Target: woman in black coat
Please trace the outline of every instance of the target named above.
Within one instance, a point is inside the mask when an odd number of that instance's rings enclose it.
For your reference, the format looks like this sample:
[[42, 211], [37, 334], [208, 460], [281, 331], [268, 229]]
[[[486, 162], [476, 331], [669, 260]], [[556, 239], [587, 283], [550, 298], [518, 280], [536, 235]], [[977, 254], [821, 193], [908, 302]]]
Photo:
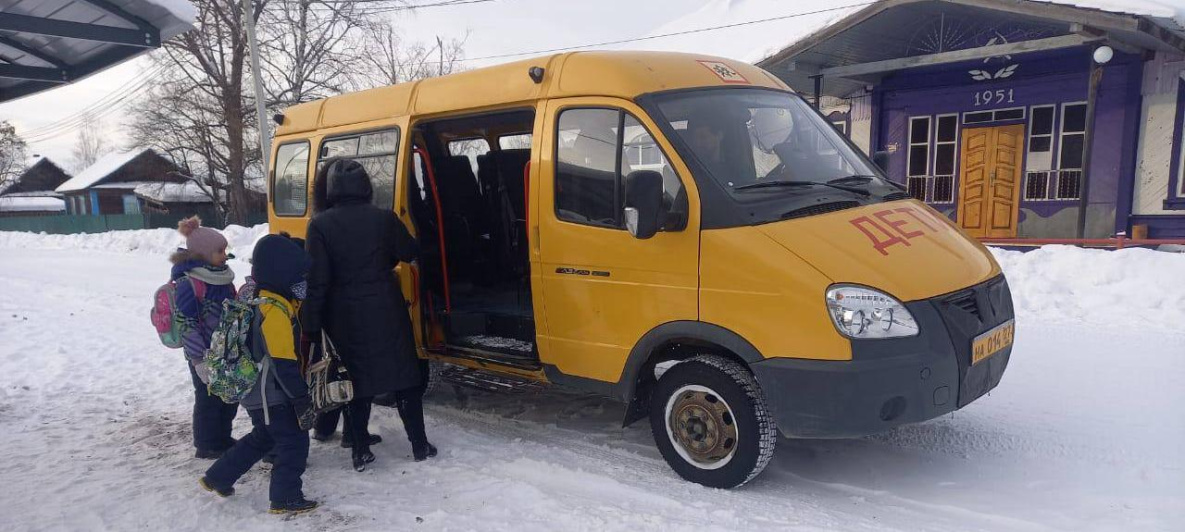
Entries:
[[418, 252], [416, 242], [393, 212], [371, 205], [372, 185], [365, 168], [355, 160], [340, 159], [327, 162], [325, 183], [329, 208], [314, 216], [307, 227], [306, 246], [313, 260], [308, 296], [302, 308], [303, 329], [313, 342], [320, 342], [322, 329], [333, 342], [353, 381], [355, 398], [346, 408], [355, 470], [364, 470], [367, 463], [373, 462], [368, 425], [371, 402], [376, 395], [393, 394], [416, 460], [436, 455], [436, 449], [426, 439], [422, 401], [425, 384], [405, 299], [394, 271], [398, 262], [413, 262]]

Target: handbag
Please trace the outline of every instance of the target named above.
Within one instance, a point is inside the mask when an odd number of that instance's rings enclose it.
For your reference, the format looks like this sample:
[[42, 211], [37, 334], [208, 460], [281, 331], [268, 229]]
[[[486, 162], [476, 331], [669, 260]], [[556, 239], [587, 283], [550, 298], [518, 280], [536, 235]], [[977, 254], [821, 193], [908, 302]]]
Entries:
[[328, 335], [322, 331], [321, 356], [319, 360], [308, 367], [307, 377], [312, 403], [313, 410], [319, 414], [339, 408], [353, 399], [354, 395], [354, 389], [348, 373]]

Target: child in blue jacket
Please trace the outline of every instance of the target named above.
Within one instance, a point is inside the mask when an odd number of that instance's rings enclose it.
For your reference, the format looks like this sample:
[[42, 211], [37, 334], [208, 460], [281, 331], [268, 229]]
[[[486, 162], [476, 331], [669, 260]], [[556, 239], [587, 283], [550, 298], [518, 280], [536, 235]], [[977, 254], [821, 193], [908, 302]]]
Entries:
[[234, 444], [231, 434], [233, 420], [237, 413], [238, 405], [225, 403], [207, 391], [208, 375], [204, 358], [222, 314], [223, 300], [235, 298], [234, 273], [226, 264], [228, 242], [217, 230], [201, 226], [201, 220], [195, 216], [178, 222], [178, 231], [186, 238], [186, 245], [172, 254], [169, 260], [173, 263], [171, 278], [176, 284], [176, 307], [186, 322], [186, 331], [183, 336], [183, 349], [188, 362], [195, 395], [193, 414], [193, 436], [197, 459], [215, 459]]
[[[205, 489], [224, 497], [233, 495], [235, 482], [269, 453], [274, 456], [269, 493], [272, 513], [282, 514], [306, 512], [315, 509], [318, 504], [304, 498], [301, 476], [305, 470], [309, 447], [308, 429], [312, 427], [314, 417], [307, 385], [301, 373], [300, 358], [297, 353], [301, 333], [297, 313], [307, 289], [305, 278], [312, 261], [304, 250], [290, 238], [271, 234], [257, 242], [252, 261], [252, 275], [258, 292], [260, 320], [251, 334], [251, 352], [260, 357], [269, 357], [262, 363], [270, 365], [242, 403], [248, 411], [254, 428], [211, 466], [198, 483]], [[254, 345], [260, 339], [263, 345]]]

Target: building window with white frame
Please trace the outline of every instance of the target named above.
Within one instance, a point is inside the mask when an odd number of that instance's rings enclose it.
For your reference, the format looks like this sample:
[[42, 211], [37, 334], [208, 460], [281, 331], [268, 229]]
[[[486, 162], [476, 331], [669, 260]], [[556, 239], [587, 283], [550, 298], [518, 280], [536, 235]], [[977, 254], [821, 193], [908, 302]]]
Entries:
[[928, 173], [929, 167], [931, 127], [931, 117], [927, 116], [909, 118], [908, 145], [906, 167], [906, 182], [908, 193], [913, 197], [922, 201], [927, 201], [929, 178]]
[[1050, 187], [1050, 179], [1056, 180], [1057, 174], [1053, 167], [1054, 122], [1056, 109], [1055, 105], [1032, 106], [1030, 115], [1029, 132], [1026, 147], [1026, 179], [1024, 193], [1024, 200], [1045, 200], [1050, 199], [1050, 191], [1056, 188], [1056, 182], [1054, 187]]
[[958, 126], [959, 118], [958, 114], [937, 115], [935, 133], [933, 175], [929, 178], [928, 196], [926, 201], [930, 203], [948, 203], [953, 202], [953, 190], [956, 171], [958, 136]]
[[1085, 142], [1086, 120], [1086, 103], [1079, 102], [1063, 104], [1062, 108], [1058, 144], [1059, 144], [1058, 167], [1051, 199], [1078, 199], [1081, 185]]

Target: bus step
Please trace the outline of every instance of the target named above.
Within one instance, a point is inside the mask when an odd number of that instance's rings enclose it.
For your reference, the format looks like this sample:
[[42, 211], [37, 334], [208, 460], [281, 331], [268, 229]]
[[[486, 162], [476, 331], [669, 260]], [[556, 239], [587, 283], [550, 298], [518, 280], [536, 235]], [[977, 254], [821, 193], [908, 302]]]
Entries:
[[451, 383], [481, 390], [500, 393], [523, 393], [539, 389], [540, 383], [516, 377], [498, 374], [456, 366], [450, 366], [441, 374], [444, 380]]

